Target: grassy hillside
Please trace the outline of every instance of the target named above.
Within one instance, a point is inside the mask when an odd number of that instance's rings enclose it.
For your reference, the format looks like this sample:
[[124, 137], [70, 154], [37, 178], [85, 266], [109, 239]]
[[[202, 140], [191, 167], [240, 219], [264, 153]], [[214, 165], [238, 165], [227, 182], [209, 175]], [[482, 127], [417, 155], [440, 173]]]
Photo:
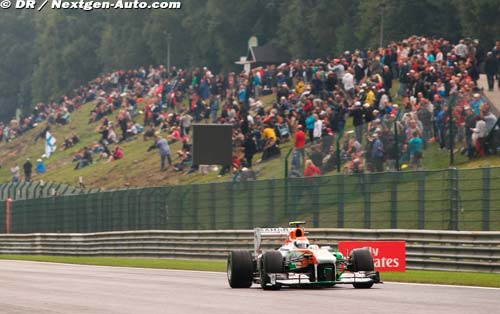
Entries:
[[[153, 140], [143, 141], [142, 136], [120, 144], [125, 153], [125, 159], [117, 161], [109, 162], [105, 160], [95, 161], [93, 165], [79, 170], [74, 170], [73, 156], [85, 146], [91, 146], [99, 140], [100, 134], [95, 130], [99, 123], [88, 124], [89, 115], [94, 104], [90, 103], [83, 106], [80, 110], [73, 113], [69, 124], [65, 126], [51, 126], [51, 132], [57, 140], [57, 151], [46, 162], [48, 173], [41, 175], [33, 175], [33, 180], [40, 180], [77, 185], [79, 181], [79, 177], [82, 176], [87, 187], [112, 188], [173, 184], [214, 182], [231, 180], [231, 174], [218, 178], [218, 172], [211, 172], [205, 176], [197, 173], [186, 175], [176, 172], [171, 169], [165, 172], [160, 171], [160, 158], [157, 151], [147, 152], [147, 148], [153, 144]], [[0, 183], [5, 183], [11, 180], [10, 168], [16, 163], [20, 168], [27, 158], [30, 158], [33, 164], [44, 152], [44, 140], [39, 140], [35, 143], [34, 139], [47, 123], [44, 122], [36, 128], [27, 132], [9, 143], [1, 142], [0, 147]], [[255, 167], [264, 179], [283, 176], [283, 160], [276, 159]], [[62, 150], [62, 145], [65, 136], [69, 136], [74, 132], [79, 135], [81, 142], [67, 150]], [[171, 144], [172, 155], [175, 164], [176, 152], [182, 148], [180, 143]], [[288, 151], [292, 144], [288, 143], [282, 146], [282, 151]], [[274, 96], [269, 96], [263, 99], [266, 103], [270, 103]], [[259, 160], [262, 154], [258, 154], [254, 157], [254, 161]], [[138, 120], [142, 124], [142, 117]], [[115, 115], [109, 119], [115, 119]]]
[[[157, 151], [147, 152], [147, 148], [152, 144], [153, 140], [143, 141], [142, 136], [122, 144], [126, 157], [122, 160], [110, 162], [104, 160], [95, 162], [91, 166], [78, 170], [74, 170], [75, 165], [72, 161], [74, 155], [84, 147], [92, 145], [99, 140], [100, 135], [96, 130], [98, 123], [88, 124], [89, 114], [94, 105], [90, 103], [83, 106], [80, 110], [73, 113], [71, 117], [71, 123], [65, 126], [53, 126], [51, 131], [57, 140], [58, 151], [46, 161], [48, 172], [43, 175], [34, 175], [34, 180], [40, 180], [77, 185], [81, 175], [87, 188], [119, 188], [141, 186], [150, 186], [172, 184], [182, 184], [216, 182], [228, 181], [232, 179], [231, 174], [218, 178], [218, 172], [210, 172], [207, 176], [196, 173], [188, 175], [181, 174], [170, 169], [164, 173], [160, 171], [160, 159]], [[1, 142], [0, 147], [0, 184], [11, 181], [10, 168], [16, 162], [21, 168], [27, 157], [34, 163], [44, 152], [44, 140], [34, 141], [35, 136], [42, 130], [46, 123], [42, 124], [9, 143]], [[284, 159], [286, 154], [292, 146], [291, 142], [281, 145], [282, 157], [255, 166], [255, 170], [259, 172], [258, 179], [282, 178], [284, 174]], [[440, 169], [448, 167], [449, 153], [439, 150], [436, 144], [432, 144], [430, 148], [426, 151], [424, 164], [426, 169]], [[458, 167], [480, 167], [486, 165], [500, 165], [500, 158], [492, 157], [470, 162], [463, 156], [457, 155], [456, 162]], [[65, 136], [70, 136], [73, 132], [77, 133], [81, 140], [79, 144], [65, 151], [61, 150]], [[181, 147], [181, 143], [175, 143], [171, 147], [174, 160], [177, 152]], [[262, 100], [269, 105], [272, 101], [274, 96], [267, 96]], [[262, 154], [256, 154], [254, 161], [259, 160]], [[141, 117], [138, 122], [143, 122]]]

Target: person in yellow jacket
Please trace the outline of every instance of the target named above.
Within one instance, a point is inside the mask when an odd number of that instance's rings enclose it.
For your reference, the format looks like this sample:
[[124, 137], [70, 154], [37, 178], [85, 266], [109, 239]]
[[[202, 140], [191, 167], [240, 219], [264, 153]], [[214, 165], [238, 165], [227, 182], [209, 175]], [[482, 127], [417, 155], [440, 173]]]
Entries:
[[366, 100], [365, 102], [369, 104], [371, 108], [372, 107], [373, 107], [375, 103], [376, 99], [376, 94], [375, 96], [374, 88], [372, 87], [370, 87], [367, 93]]
[[300, 96], [304, 92], [305, 84], [303, 80], [301, 78], [297, 83], [295, 88], [296, 94]]
[[277, 141], [277, 137], [275, 132], [273, 128], [269, 125], [266, 125], [262, 133], [262, 138], [265, 139], [269, 139], [275, 142]]

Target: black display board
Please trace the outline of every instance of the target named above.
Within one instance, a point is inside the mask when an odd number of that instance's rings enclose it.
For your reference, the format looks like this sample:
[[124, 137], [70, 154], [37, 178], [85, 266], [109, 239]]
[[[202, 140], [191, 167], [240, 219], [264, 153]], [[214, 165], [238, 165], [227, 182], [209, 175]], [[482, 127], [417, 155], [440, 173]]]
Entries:
[[216, 165], [229, 166], [232, 162], [232, 125], [201, 124], [193, 124], [193, 165]]

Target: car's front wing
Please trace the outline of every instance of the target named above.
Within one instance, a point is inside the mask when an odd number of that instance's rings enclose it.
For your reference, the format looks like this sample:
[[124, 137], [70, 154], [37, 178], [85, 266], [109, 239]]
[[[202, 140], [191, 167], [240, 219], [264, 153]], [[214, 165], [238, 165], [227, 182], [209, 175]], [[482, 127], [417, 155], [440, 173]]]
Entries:
[[377, 283], [381, 283], [380, 276], [378, 272], [375, 271], [371, 272], [345, 273], [339, 276], [339, 280], [333, 281], [311, 281], [309, 277], [305, 274], [292, 273], [284, 274], [283, 273], [269, 274], [268, 275], [270, 279], [270, 284], [274, 285], [279, 284], [285, 286], [295, 287], [306, 286], [332, 286], [336, 284], [348, 284], [370, 282]]

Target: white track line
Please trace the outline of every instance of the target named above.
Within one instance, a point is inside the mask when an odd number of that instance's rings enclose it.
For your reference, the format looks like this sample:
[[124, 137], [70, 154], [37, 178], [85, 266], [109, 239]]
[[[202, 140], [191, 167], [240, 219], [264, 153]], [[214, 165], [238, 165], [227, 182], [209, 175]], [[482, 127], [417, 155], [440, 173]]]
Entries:
[[[475, 289], [496, 290], [500, 290], [500, 288], [488, 287], [470, 286], [456, 285], [438, 284], [418, 283], [414, 283], [394, 282], [383, 282], [389, 284], [402, 285], [423, 286], [440, 287], [461, 288]], [[382, 274], [382, 278], [383, 280], [383, 276]]]

